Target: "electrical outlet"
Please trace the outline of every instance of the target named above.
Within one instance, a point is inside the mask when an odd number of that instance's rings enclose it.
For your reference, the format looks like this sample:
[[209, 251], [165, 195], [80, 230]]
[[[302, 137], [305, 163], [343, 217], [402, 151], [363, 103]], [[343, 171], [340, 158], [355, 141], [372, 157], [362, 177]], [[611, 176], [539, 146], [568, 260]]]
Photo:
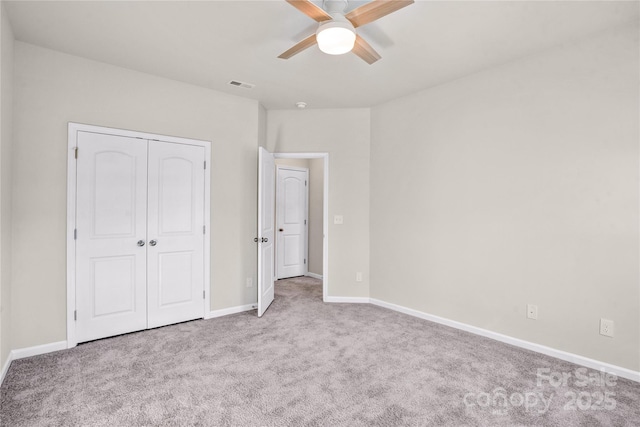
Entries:
[[254, 287], [253, 286], [253, 281], [252, 277], [248, 277], [247, 279], [246, 277], [246, 285], [244, 285], [248, 288]]
[[341, 215], [334, 215], [334, 224], [338, 224], [339, 225], [343, 224], [343, 216]]
[[356, 275], [356, 282], [362, 282], [363, 280], [363, 276], [362, 272], [357, 272]]
[[538, 316], [538, 309], [537, 305], [529, 304], [527, 306], [527, 318], [535, 320], [537, 320]]
[[614, 335], [614, 321], [612, 320], [601, 318], [600, 321], [600, 334], [604, 336], [613, 337]]

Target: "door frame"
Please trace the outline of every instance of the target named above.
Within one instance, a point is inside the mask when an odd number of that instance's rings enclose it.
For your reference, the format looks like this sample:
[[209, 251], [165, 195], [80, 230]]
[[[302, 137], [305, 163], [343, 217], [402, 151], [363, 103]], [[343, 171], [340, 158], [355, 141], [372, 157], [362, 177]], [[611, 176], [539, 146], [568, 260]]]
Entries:
[[328, 303], [329, 289], [329, 153], [325, 152], [301, 153], [289, 152], [291, 153], [282, 152], [277, 153], [273, 153], [275, 159], [313, 159], [322, 158], [324, 167], [323, 186], [323, 272], [322, 276], [323, 286], [323, 301]]
[[[279, 185], [279, 177], [280, 171], [284, 169], [306, 173], [306, 181], [309, 182], [309, 169], [299, 167], [284, 165], [280, 165], [276, 164], [276, 201], [275, 208], [276, 212], [275, 217], [275, 229], [278, 230], [278, 221], [281, 207], [280, 198], [282, 190]], [[305, 190], [304, 213], [305, 218], [304, 237], [304, 258], [307, 262], [304, 264], [303, 271], [303, 275], [308, 275], [309, 241], [309, 223], [308, 219], [309, 215], [309, 185], [305, 185]], [[280, 270], [278, 252], [278, 247], [281, 242], [280, 234], [276, 234], [275, 243], [276, 243], [275, 252], [275, 267], [274, 271], [276, 280], [280, 280]]]
[[77, 133], [80, 131], [166, 142], [204, 147], [206, 165], [204, 179], [204, 221], [205, 225], [204, 242], [204, 318], [210, 311], [211, 303], [210, 299], [211, 289], [210, 258], [211, 250], [210, 219], [211, 141], [191, 139], [157, 134], [69, 122], [68, 127], [67, 174], [67, 219], [66, 242], [67, 300], [66, 310], [67, 322], [67, 348], [76, 347], [77, 341], [75, 320], [76, 298], [76, 248], [74, 236], [76, 225], [76, 186], [77, 182], [76, 165]]

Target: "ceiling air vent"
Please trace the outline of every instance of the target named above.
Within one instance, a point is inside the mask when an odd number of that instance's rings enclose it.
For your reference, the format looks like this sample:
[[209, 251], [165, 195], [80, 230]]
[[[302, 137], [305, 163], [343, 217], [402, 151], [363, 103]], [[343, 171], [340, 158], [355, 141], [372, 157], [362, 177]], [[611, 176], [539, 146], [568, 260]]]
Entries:
[[237, 81], [233, 80], [229, 82], [229, 85], [240, 87], [247, 89], [252, 89], [256, 86], [253, 84]]

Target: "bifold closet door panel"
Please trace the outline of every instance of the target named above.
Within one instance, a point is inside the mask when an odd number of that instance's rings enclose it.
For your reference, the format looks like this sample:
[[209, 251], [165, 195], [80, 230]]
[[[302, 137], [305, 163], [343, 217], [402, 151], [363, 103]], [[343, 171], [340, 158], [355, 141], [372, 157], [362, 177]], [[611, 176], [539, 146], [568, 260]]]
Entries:
[[147, 202], [147, 140], [85, 132], [78, 132], [78, 140], [76, 216], [76, 303], [77, 317], [76, 330], [78, 343], [147, 328], [146, 263]]
[[148, 160], [148, 211], [147, 284], [148, 318], [149, 328], [204, 317], [204, 175], [205, 152], [204, 147], [155, 141], [149, 141]]

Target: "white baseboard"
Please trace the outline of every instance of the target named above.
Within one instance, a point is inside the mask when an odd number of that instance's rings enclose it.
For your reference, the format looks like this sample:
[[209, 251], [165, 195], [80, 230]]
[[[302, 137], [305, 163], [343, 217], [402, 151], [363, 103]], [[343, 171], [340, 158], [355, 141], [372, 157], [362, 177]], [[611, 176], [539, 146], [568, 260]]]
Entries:
[[597, 370], [602, 370], [620, 377], [635, 381], [640, 383], [640, 372], [635, 371], [575, 354], [505, 335], [495, 332], [470, 325], [405, 307], [372, 298], [370, 301], [371, 304], [423, 319], [482, 336], [559, 359]]
[[13, 359], [12, 356], [12, 352], [9, 352], [7, 359], [4, 364], [0, 373], [0, 386], [1, 386], [7, 373]]
[[0, 385], [1, 385], [9, 368], [12, 361], [20, 359], [39, 355], [61, 350], [67, 350], [67, 341], [60, 341], [57, 342], [24, 348], [11, 350], [0, 374]]
[[232, 314], [241, 313], [241, 312], [253, 310], [257, 308], [257, 304], [247, 304], [249, 305], [236, 306], [223, 309], [213, 310], [209, 312], [209, 313], [205, 315], [204, 319], [210, 319], [228, 315]]
[[321, 280], [323, 280], [323, 276], [315, 273], [307, 272], [306, 276]]
[[39, 355], [56, 351], [68, 349], [66, 339], [65, 341], [61, 341], [30, 347], [19, 349], [15, 349], [11, 351], [12, 360], [16, 360], [20, 359]]
[[367, 297], [345, 297], [329, 296], [325, 296], [324, 298], [324, 302], [335, 303], [369, 303], [371, 298]]

